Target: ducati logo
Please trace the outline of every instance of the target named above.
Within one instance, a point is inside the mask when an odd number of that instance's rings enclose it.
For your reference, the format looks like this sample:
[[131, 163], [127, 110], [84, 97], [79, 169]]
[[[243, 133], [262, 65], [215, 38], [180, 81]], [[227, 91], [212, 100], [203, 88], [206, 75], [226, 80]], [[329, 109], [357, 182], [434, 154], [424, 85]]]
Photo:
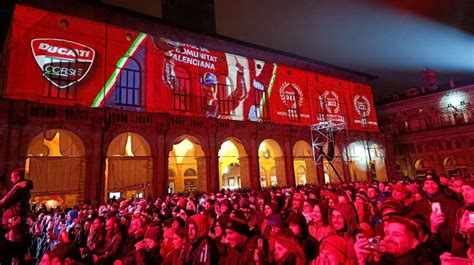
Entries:
[[33, 55], [45, 78], [54, 85], [60, 88], [64, 88], [81, 81], [88, 73], [93, 63], [95, 56], [95, 52], [92, 48], [76, 42], [62, 39], [39, 38], [31, 40], [31, 46]]

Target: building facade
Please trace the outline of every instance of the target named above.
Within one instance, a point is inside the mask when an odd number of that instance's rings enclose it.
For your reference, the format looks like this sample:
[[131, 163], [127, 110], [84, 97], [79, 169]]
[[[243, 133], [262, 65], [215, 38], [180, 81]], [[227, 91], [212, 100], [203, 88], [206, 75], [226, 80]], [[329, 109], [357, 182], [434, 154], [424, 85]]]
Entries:
[[396, 160], [397, 176], [408, 176], [412, 178], [423, 176], [429, 172], [451, 176], [461, 176], [474, 174], [474, 160], [472, 154], [474, 150], [474, 109], [471, 104], [474, 98], [474, 80], [456, 82], [452, 81], [448, 84], [438, 86], [436, 83], [435, 72], [426, 70], [423, 74], [425, 86], [418, 88], [411, 88], [406, 90], [406, 95], [388, 100], [377, 106], [378, 121], [382, 132], [386, 135], [388, 144], [393, 146], [393, 155]]
[[[70, 15], [17, 4], [3, 54], [2, 70], [1, 129], [0, 171], [6, 174], [16, 167], [26, 167], [27, 176], [35, 182], [34, 197], [36, 201], [72, 205], [88, 198], [99, 201], [110, 197], [160, 195], [188, 190], [215, 191], [222, 188], [253, 188], [321, 183], [329, 181], [348, 180], [387, 179], [393, 167], [385, 155], [385, 138], [378, 130], [370, 86], [365, 83], [369, 76], [351, 71], [314, 63], [264, 50], [189, 32], [87, 6]], [[335, 135], [335, 144], [321, 144], [322, 138], [315, 137], [311, 125], [324, 122], [343, 124], [343, 130]], [[315, 165], [315, 139], [320, 139], [319, 147], [332, 155]], [[107, 13], [107, 23], [89, 15], [99, 12]]]

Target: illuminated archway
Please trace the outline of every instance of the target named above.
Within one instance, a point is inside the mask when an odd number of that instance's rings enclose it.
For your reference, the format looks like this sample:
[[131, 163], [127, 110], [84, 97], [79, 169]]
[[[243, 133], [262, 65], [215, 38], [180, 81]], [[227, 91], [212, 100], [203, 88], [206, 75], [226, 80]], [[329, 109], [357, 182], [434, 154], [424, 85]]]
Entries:
[[[276, 186], [285, 186], [286, 182], [285, 163], [282, 150], [279, 144], [275, 141], [271, 139], [267, 139], [262, 141], [260, 145], [258, 150], [259, 162], [260, 167], [264, 169], [266, 174], [265, 179], [260, 178], [261, 187]], [[261, 185], [265, 182], [265, 186]]]
[[431, 159], [425, 158], [421, 158], [423, 159], [417, 159], [414, 164], [415, 168], [415, 172], [417, 177], [425, 177], [425, 176], [428, 172], [432, 172], [434, 169], [434, 165]]
[[175, 176], [168, 176], [169, 188], [169, 193], [178, 192], [199, 190], [200, 191], [207, 191], [206, 172], [206, 160], [205, 155], [201, 146], [197, 140], [190, 136], [183, 136], [178, 138], [173, 142], [172, 149], [169, 153], [168, 160], [168, 168], [174, 172], [175, 172]]
[[360, 181], [364, 181], [368, 180], [369, 171], [373, 171], [372, 172], [374, 179], [381, 180], [387, 180], [387, 175], [385, 165], [385, 152], [383, 147], [375, 142], [371, 141], [366, 141], [358, 140], [350, 143], [345, 149], [345, 153], [348, 157], [348, 162], [352, 180]]
[[36, 136], [30, 143], [28, 147], [25, 169], [26, 177], [33, 181], [32, 199], [40, 205], [44, 203], [49, 207], [64, 206], [73, 206], [83, 201], [86, 162], [85, 155], [85, 148], [82, 141], [77, 135], [70, 131], [61, 129], [55, 129], [46, 131]]
[[296, 185], [305, 185], [306, 183], [317, 184], [316, 169], [311, 146], [307, 142], [300, 140], [295, 143], [293, 147], [293, 160], [295, 180]]
[[148, 143], [144, 137], [136, 133], [128, 132], [119, 135], [112, 140], [107, 150], [105, 178], [105, 191], [106, 199], [115, 197], [117, 198], [122, 197], [129, 199], [134, 196], [140, 198], [145, 197], [152, 192], [152, 180], [153, 164], [150, 147]]
[[244, 147], [237, 139], [232, 138], [222, 143], [218, 153], [219, 161], [219, 184], [220, 188], [228, 188], [232, 189], [241, 188], [250, 188], [249, 166], [248, 157]]

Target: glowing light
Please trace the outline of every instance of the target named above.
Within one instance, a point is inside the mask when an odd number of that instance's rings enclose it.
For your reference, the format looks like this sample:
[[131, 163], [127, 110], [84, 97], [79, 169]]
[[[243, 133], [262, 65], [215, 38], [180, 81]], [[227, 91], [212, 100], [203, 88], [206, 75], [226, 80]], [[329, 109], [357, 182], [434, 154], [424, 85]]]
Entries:
[[133, 151], [132, 150], [132, 138], [129, 132], [127, 138], [127, 139], [125, 147], [125, 156], [129, 157], [133, 157], [134, 155]]
[[51, 138], [51, 142], [46, 139], [43, 140], [43, 143], [49, 150], [48, 156], [62, 156], [60, 149], [60, 135], [59, 131], [57, 131], [54, 136], [52, 140]]
[[188, 151], [190, 151], [194, 149], [194, 144], [186, 138], [184, 140], [177, 144], [173, 145], [173, 149], [176, 155], [177, 161], [178, 163], [182, 163], [183, 160], [186, 155], [187, 155]]
[[469, 96], [466, 92], [462, 91], [453, 91], [446, 94], [440, 99], [439, 103], [439, 107], [441, 108], [452, 107], [457, 108], [470, 102], [469, 97]]
[[350, 160], [354, 162], [356, 167], [361, 170], [366, 171], [369, 163], [373, 162], [377, 163], [383, 162], [384, 154], [384, 149], [376, 143], [371, 141], [355, 141], [348, 145], [345, 151], [348, 155]]

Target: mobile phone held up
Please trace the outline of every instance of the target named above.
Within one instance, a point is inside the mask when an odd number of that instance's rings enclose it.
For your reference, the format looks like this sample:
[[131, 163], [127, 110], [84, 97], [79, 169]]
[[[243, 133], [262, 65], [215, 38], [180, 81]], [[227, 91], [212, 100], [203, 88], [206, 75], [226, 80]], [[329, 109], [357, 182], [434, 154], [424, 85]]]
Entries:
[[436, 211], [437, 213], [441, 213], [441, 207], [439, 202], [434, 202], [430, 205], [432, 206], [432, 211]]

